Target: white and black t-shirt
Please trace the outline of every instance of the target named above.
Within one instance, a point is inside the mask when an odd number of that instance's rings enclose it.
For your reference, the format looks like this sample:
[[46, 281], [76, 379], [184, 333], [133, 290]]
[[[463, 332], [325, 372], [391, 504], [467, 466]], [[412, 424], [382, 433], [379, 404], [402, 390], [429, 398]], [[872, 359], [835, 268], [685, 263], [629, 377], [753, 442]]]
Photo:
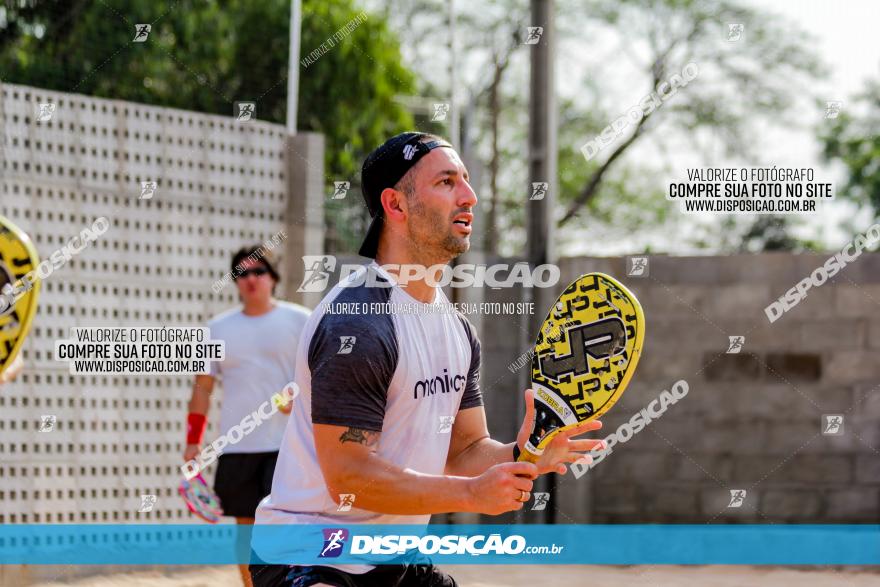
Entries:
[[[276, 300], [273, 310], [258, 316], [245, 315], [241, 308], [230, 310], [215, 317], [208, 322], [212, 340], [223, 340], [225, 344], [225, 360], [211, 362], [211, 374], [221, 380], [223, 391], [220, 419], [220, 434], [225, 435], [246, 416], [252, 413], [294, 379], [297, 345], [310, 313], [304, 306]], [[223, 454], [271, 452], [279, 450], [288, 418], [283, 414], [277, 413], [234, 444], [227, 445]]]
[[[342, 512], [328, 493], [316, 455], [312, 423], [343, 426], [381, 432], [376, 448], [379, 459], [426, 474], [444, 474], [452, 433], [443, 431], [460, 410], [483, 405], [479, 387], [480, 345], [473, 327], [461, 313], [449, 313], [447, 297], [437, 288], [434, 304], [425, 304], [413, 299], [375, 261], [365, 269], [370, 273], [364, 285], [350, 286], [357, 274], [335, 287], [314, 311], [304, 329], [297, 356], [296, 380], [301, 389], [286, 429], [270, 495], [261, 502], [257, 512], [257, 524], [426, 524], [431, 516], [390, 515], [359, 509], [356, 496], [351, 511]], [[412, 312], [382, 311], [390, 306], [406, 307]], [[385, 283], [388, 287], [368, 287], [371, 282]], [[443, 305], [447, 311], [431, 311]], [[330, 310], [349, 310], [342, 313], [326, 312]]]

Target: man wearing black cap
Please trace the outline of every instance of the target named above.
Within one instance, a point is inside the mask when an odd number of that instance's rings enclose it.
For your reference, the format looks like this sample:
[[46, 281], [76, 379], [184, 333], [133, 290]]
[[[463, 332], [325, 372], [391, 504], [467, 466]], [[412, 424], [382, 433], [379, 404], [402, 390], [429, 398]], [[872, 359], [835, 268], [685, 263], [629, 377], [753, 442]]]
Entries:
[[[516, 443], [503, 444], [489, 438], [479, 385], [480, 343], [471, 324], [459, 313], [439, 310], [450, 306], [442, 290], [424, 276], [425, 267], [443, 266], [468, 249], [476, 197], [461, 159], [448, 143], [435, 135], [403, 132], [369, 154], [362, 168], [362, 190], [373, 220], [359, 253], [376, 261], [366, 267], [367, 275], [352, 275], [329, 292], [306, 324], [298, 350], [295, 377], [301, 391], [286, 429], [270, 495], [259, 504], [256, 524], [318, 524], [329, 527], [356, 524], [427, 524], [432, 513], [475, 512], [493, 515], [521, 509], [530, 496], [533, 479], [546, 472], [565, 473], [566, 463], [578, 460], [602, 441], [568, 439], [599, 426], [592, 422], [554, 441], [537, 464], [514, 462], [514, 451], [526, 441], [535, 414], [527, 390], [527, 413]], [[251, 565], [255, 586], [455, 586], [454, 580], [423, 560], [394, 565], [332, 564], [345, 549], [339, 540], [327, 540], [319, 556], [327, 565]], [[264, 560], [296, 562], [297, 545], [284, 544], [275, 552], [256, 552]], [[366, 313], [335, 312], [334, 307], [383, 309]], [[314, 558], [314, 545], [304, 545], [302, 553]]]

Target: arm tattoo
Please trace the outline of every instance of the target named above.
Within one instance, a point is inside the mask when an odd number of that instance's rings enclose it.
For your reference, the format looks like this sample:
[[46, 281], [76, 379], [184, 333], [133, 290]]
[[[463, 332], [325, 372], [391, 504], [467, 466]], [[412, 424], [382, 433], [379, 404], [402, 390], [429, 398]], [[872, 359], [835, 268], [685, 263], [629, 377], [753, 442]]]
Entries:
[[344, 432], [343, 432], [339, 439], [341, 443], [350, 442], [358, 443], [368, 447], [374, 446], [378, 441], [380, 436], [379, 432], [370, 431], [352, 427], [350, 427]]

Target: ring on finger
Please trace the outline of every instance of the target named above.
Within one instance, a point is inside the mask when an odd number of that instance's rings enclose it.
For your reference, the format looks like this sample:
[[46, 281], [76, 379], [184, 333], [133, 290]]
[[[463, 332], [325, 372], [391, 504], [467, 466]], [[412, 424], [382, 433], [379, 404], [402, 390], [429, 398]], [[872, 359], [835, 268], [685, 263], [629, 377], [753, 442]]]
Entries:
[[520, 498], [516, 501], [523, 503], [527, 502], [529, 498], [528, 496], [529, 496], [528, 492], [521, 490]]

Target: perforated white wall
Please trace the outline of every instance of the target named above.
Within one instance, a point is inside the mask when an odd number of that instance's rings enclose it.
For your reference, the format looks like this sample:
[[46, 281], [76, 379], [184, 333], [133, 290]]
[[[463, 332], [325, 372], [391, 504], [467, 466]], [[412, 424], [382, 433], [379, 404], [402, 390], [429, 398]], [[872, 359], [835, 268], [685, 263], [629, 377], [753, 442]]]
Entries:
[[[0, 212], [29, 234], [43, 259], [102, 216], [110, 221], [108, 232], [44, 281], [34, 326], [23, 351], [27, 369], [18, 380], [0, 388], [0, 523], [155, 521], [186, 521], [191, 518], [177, 495], [191, 377], [179, 376], [135, 376], [69, 375], [67, 363], [53, 360], [54, 340], [67, 337], [72, 326], [201, 326], [211, 316], [238, 303], [234, 284], [214, 293], [211, 285], [228, 271], [229, 257], [239, 246], [264, 242], [284, 227], [287, 196], [285, 132], [283, 127], [255, 121], [240, 123], [233, 119], [3, 84], [0, 102]], [[151, 513], [138, 513], [141, 493], [159, 496]], [[142, 181], [156, 181], [159, 187], [152, 199], [140, 199]], [[57, 105], [50, 121], [36, 121], [41, 102]], [[41, 415], [55, 415], [58, 421], [52, 432], [39, 432]], [[216, 424], [211, 424], [207, 438], [216, 436]], [[212, 412], [216, 423], [218, 390]]]

